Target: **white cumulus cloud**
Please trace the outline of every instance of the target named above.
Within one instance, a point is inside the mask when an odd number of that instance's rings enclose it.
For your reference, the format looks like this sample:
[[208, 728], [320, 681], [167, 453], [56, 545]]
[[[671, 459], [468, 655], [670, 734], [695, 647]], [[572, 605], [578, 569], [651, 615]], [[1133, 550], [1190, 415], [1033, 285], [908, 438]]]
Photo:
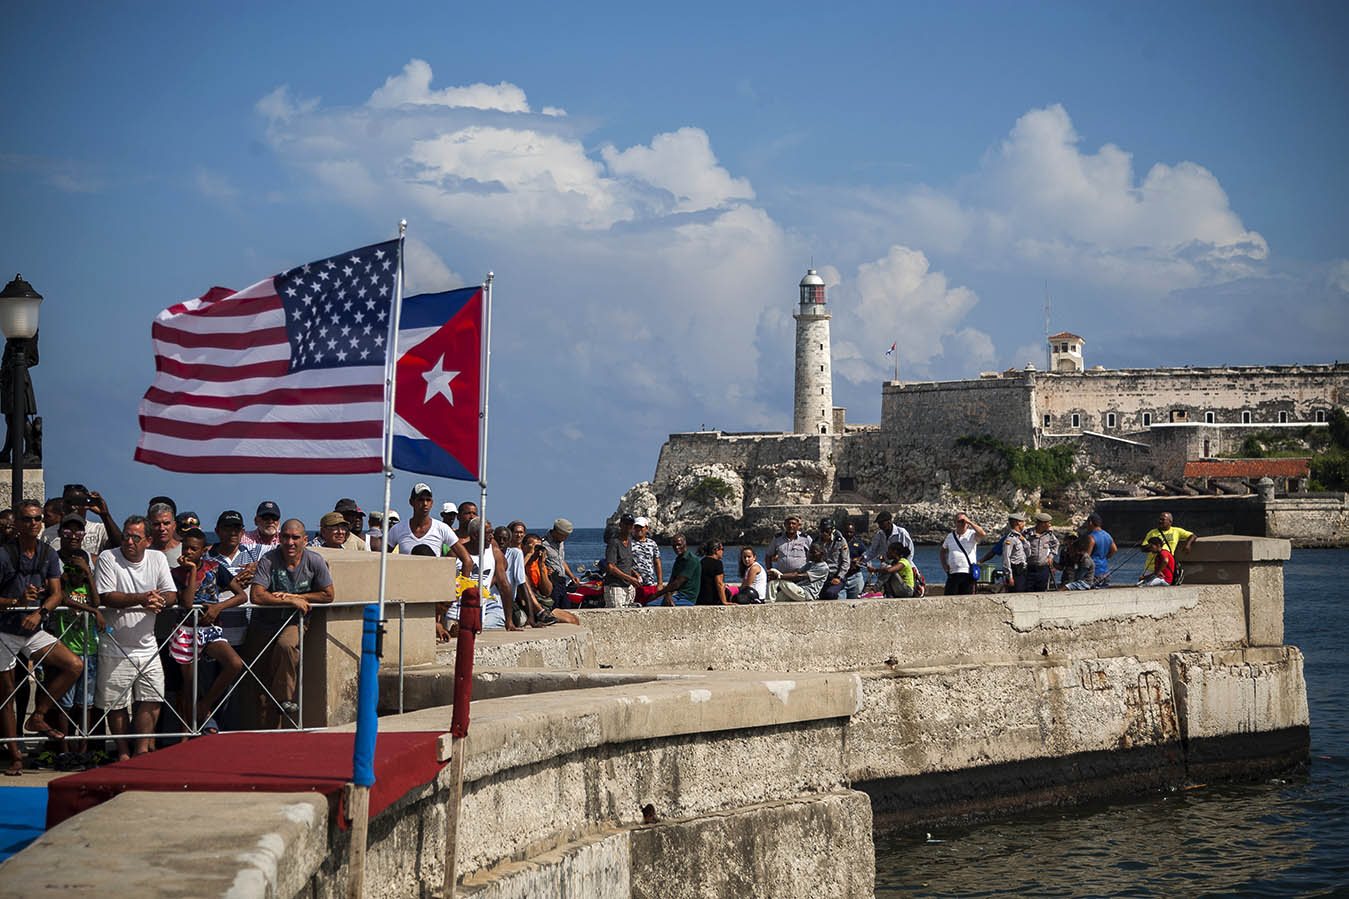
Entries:
[[527, 113], [531, 111], [523, 89], [504, 81], [495, 85], [477, 83], [461, 86], [452, 86], [436, 90], [431, 90], [432, 68], [425, 60], [412, 59], [404, 68], [402, 74], [387, 77], [385, 84], [372, 93], [368, 105], [373, 108], [391, 108], [406, 105], [425, 105]]
[[685, 127], [675, 132], [657, 135], [648, 146], [635, 146], [621, 152], [610, 145], [602, 150], [602, 155], [610, 171], [616, 175], [635, 178], [657, 188], [669, 191], [675, 197], [674, 212], [686, 212], [718, 207], [734, 199], [753, 199], [754, 193], [746, 179], [732, 177], [726, 169], [718, 165], [706, 132], [699, 128]]

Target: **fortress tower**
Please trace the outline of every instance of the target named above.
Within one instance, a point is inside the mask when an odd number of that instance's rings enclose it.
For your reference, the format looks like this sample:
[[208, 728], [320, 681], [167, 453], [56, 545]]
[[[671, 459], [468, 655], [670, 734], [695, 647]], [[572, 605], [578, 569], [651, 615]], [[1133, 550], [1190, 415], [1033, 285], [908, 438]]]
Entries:
[[800, 281], [799, 309], [793, 316], [796, 321], [794, 432], [800, 434], [831, 434], [834, 430], [833, 420], [832, 381], [829, 321], [831, 317], [826, 303], [825, 282], [813, 268]]
[[1054, 372], [1080, 372], [1084, 371], [1083, 345], [1085, 341], [1081, 336], [1066, 331], [1051, 335], [1048, 339], [1050, 346], [1050, 370]]

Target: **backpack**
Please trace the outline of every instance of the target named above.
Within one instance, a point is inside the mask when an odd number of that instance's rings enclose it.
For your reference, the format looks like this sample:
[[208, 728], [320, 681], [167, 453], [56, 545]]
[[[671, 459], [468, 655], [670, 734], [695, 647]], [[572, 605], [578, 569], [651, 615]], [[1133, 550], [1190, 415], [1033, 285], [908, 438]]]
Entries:
[[926, 584], [925, 579], [918, 567], [910, 560], [914, 575], [913, 597], [917, 598], [925, 595], [925, 590]]

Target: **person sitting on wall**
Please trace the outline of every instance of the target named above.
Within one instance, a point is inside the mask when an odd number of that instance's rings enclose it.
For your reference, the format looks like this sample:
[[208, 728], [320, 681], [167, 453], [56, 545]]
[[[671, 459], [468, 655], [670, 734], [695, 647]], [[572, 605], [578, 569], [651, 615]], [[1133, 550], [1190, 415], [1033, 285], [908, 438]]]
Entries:
[[1090, 534], [1065, 541], [1053, 567], [1060, 572], [1060, 581], [1066, 590], [1087, 590], [1095, 587], [1095, 563], [1091, 553], [1094, 544]]
[[672, 547], [676, 557], [673, 564], [670, 581], [656, 593], [652, 600], [653, 606], [658, 599], [665, 606], [691, 606], [696, 604], [699, 596], [701, 584], [701, 560], [689, 549], [686, 536], [681, 533], [673, 536]]
[[814, 601], [819, 599], [829, 577], [829, 567], [825, 559], [825, 548], [817, 542], [810, 547], [807, 568], [794, 580], [774, 569], [770, 570], [768, 576], [768, 597], [770, 602], [797, 602]]
[[855, 524], [849, 520], [843, 524], [843, 535], [848, 544], [849, 556], [849, 564], [847, 577], [845, 581], [845, 596], [850, 599], [859, 598], [865, 588], [866, 573], [864, 569], [865, 557], [868, 547], [866, 541], [857, 535]]
[[829, 576], [825, 586], [821, 592], [821, 599], [837, 599], [846, 589], [846, 579], [849, 573], [850, 561], [850, 553], [846, 537], [835, 525], [831, 518], [821, 519], [817, 543], [824, 548], [824, 559], [829, 568]]
[[866, 553], [866, 559], [869, 567], [874, 571], [880, 566], [884, 564], [887, 557], [887, 549], [890, 544], [900, 542], [907, 546], [912, 557], [915, 550], [911, 535], [906, 529], [894, 523], [892, 514], [888, 511], [882, 511], [877, 514], [875, 522], [877, 530]]
[[1148, 539], [1147, 544], [1152, 562], [1152, 566], [1144, 571], [1139, 578], [1138, 585], [1142, 587], [1167, 586], [1173, 584], [1175, 572], [1175, 559], [1171, 552], [1166, 546], [1162, 536], [1155, 534]]
[[701, 582], [697, 605], [731, 605], [724, 579], [724, 567], [723, 563], [724, 547], [721, 541], [713, 539], [706, 542], [701, 550], [700, 573]]
[[1173, 524], [1173, 518], [1170, 512], [1163, 512], [1159, 515], [1157, 527], [1148, 531], [1143, 538], [1142, 546], [1150, 552], [1146, 565], [1146, 570], [1154, 570], [1156, 566], [1155, 554], [1150, 550], [1150, 543], [1153, 536], [1160, 537], [1165, 547], [1172, 556], [1174, 565], [1174, 558], [1180, 549], [1188, 554], [1197, 538], [1195, 534]]
[[908, 547], [901, 543], [897, 542], [887, 547], [887, 563], [878, 570], [883, 596], [890, 598], [912, 598], [914, 594], [915, 570], [910, 560]]

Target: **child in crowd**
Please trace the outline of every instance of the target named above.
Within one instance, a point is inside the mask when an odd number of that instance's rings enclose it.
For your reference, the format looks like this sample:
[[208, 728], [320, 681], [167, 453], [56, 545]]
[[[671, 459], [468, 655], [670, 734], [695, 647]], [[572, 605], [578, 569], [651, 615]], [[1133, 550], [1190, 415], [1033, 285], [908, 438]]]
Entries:
[[886, 552], [886, 564], [880, 567], [878, 571], [883, 596], [890, 598], [912, 598], [914, 593], [916, 569], [909, 558], [910, 553], [907, 545], [900, 542], [888, 544]]
[[734, 598], [737, 604], [756, 604], [763, 603], [767, 595], [767, 573], [762, 564], [758, 562], [756, 553], [752, 547], [742, 547], [739, 559], [739, 573], [741, 585]]
[[[180, 666], [184, 687], [179, 693], [179, 713], [186, 724], [201, 723], [203, 733], [216, 733], [219, 726], [211, 715], [231, 684], [243, 670], [243, 662], [226, 638], [218, 621], [221, 612], [245, 601], [249, 593], [218, 561], [203, 559], [207, 544], [205, 534], [195, 526], [184, 532], [179, 564], [171, 572], [178, 591], [178, 603], [186, 614], [174, 632], [169, 646], [171, 657]], [[194, 714], [191, 684], [199, 656], [205, 656], [219, 663], [220, 671], [203, 697], [197, 702]], [[222, 588], [235, 594], [222, 602], [219, 595]], [[195, 622], [191, 612], [194, 605], [200, 606]]]
[[[64, 607], [55, 610], [49, 625], [59, 640], [84, 662], [84, 670], [80, 677], [58, 702], [69, 721], [66, 732], [76, 728], [84, 732], [101, 722], [102, 712], [96, 704], [94, 688], [97, 682], [99, 635], [108, 625], [99, 607], [100, 601], [95, 587], [90, 556], [82, 547], [85, 531], [85, 520], [77, 514], [69, 514], [60, 522], [58, 556], [62, 565], [61, 583], [64, 596]], [[83, 753], [88, 749], [82, 740], [68, 744], [72, 752]]]

